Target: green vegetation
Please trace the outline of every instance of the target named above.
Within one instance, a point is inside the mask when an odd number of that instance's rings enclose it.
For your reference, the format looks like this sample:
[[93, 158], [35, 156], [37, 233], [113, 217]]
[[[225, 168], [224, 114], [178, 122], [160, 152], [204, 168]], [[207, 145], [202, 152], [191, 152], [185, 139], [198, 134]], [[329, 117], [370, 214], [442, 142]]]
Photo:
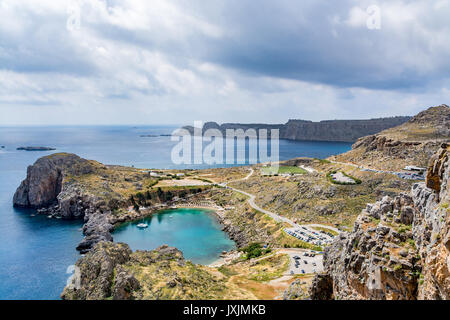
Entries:
[[346, 172], [341, 171], [342, 174], [347, 177], [355, 181], [355, 183], [337, 181], [333, 179], [332, 174], [336, 174], [337, 172], [335, 169], [327, 174], [327, 177], [328, 181], [334, 184], [343, 185], [350, 185], [361, 184], [362, 182], [361, 180], [345, 173]]
[[154, 204], [154, 203], [171, 201], [176, 197], [184, 197], [189, 194], [194, 194], [199, 193], [205, 190], [208, 186], [176, 186], [172, 187], [163, 187], [153, 188], [148, 190], [144, 192], [138, 192], [129, 196], [129, 202], [137, 212], [140, 206], [148, 206]]
[[412, 239], [408, 239], [407, 242], [412, 248], [416, 248], [416, 244], [414, 240]]
[[252, 243], [245, 247], [240, 249], [240, 251], [242, 251], [245, 253], [243, 257], [244, 259], [248, 260], [250, 259], [259, 257], [263, 255], [271, 252], [271, 249], [267, 248], [268, 249], [263, 249], [262, 245], [259, 243]]
[[402, 234], [408, 231], [411, 231], [411, 226], [407, 225], [405, 225], [401, 224], [398, 229], [397, 228], [398, 233]]
[[279, 167], [264, 167], [260, 170], [266, 175], [286, 174], [303, 174], [307, 173], [307, 171], [299, 167], [293, 166], [281, 166]]
[[396, 264], [393, 269], [395, 271], [400, 271], [402, 269], [402, 265], [400, 264]]
[[256, 265], [253, 269], [257, 269], [253, 271], [255, 272], [251, 272], [248, 278], [251, 280], [259, 282], [266, 282], [280, 277], [288, 270], [289, 266], [289, 259], [287, 255], [283, 254], [284, 255], [278, 255], [272, 256], [262, 260], [258, 261]]
[[315, 251], [323, 251], [323, 247], [311, 244], [307, 242], [300, 240], [296, 240], [296, 243], [293, 245], [289, 245], [285, 243], [283, 246], [285, 247], [283, 248], [300, 248], [307, 249]]
[[220, 266], [217, 270], [223, 274], [228, 277], [238, 274], [237, 272], [228, 267], [224, 266]]
[[316, 160], [320, 162], [320, 164], [330, 164], [331, 162], [329, 160], [325, 159], [314, 158], [314, 160]]
[[213, 181], [203, 178], [195, 177], [192, 179], [208, 183], [213, 183]]

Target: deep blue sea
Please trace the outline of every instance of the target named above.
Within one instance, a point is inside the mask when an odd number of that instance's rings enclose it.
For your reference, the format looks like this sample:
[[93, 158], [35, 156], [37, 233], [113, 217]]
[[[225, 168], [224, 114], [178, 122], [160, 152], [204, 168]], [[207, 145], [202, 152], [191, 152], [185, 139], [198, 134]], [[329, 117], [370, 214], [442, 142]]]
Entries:
[[[82, 238], [81, 222], [50, 219], [42, 216], [34, 216], [33, 210], [17, 210], [12, 207], [12, 199], [14, 192], [26, 175], [27, 166], [32, 164], [40, 157], [56, 152], [71, 152], [88, 159], [93, 159], [104, 163], [149, 168], [177, 168], [171, 161], [171, 149], [178, 142], [172, 142], [168, 136], [148, 137], [144, 138], [139, 135], [151, 135], [170, 134], [174, 127], [114, 126], [95, 127], [0, 127], [0, 146], [6, 146], [0, 149], [0, 299], [58, 299], [67, 279], [71, 275], [66, 273], [68, 267], [74, 264], [79, 255], [74, 248]], [[185, 256], [198, 262], [208, 263], [230, 243], [224, 234], [216, 232], [213, 218], [208, 216], [198, 219], [204, 213], [187, 212], [175, 214], [168, 221], [164, 215], [151, 221], [151, 226], [140, 235], [156, 234], [151, 241], [143, 241], [134, 232], [126, 234], [132, 224], [124, 226], [113, 236], [123, 242], [127, 242], [135, 249], [150, 249], [166, 243], [184, 248]], [[280, 160], [303, 156], [322, 158], [347, 151], [352, 147], [350, 143], [320, 142], [307, 142], [280, 140]], [[187, 240], [192, 234], [183, 230], [183, 222], [198, 223], [197, 228], [211, 228], [211, 234], [204, 234], [205, 237], [216, 237], [216, 242], [224, 244], [216, 247], [216, 243]], [[22, 146], [42, 146], [55, 147], [57, 151], [45, 152], [16, 151], [16, 148]], [[172, 227], [172, 239], [165, 232]], [[178, 168], [195, 167], [189, 165], [185, 165]], [[207, 165], [197, 165], [196, 168], [203, 168]]]

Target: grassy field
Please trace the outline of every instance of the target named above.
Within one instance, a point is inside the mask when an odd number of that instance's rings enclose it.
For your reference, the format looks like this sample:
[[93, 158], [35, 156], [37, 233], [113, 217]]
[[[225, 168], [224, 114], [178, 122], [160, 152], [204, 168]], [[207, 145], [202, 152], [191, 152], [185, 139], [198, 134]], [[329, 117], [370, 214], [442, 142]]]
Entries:
[[264, 167], [261, 169], [262, 173], [266, 175], [283, 174], [303, 174], [307, 173], [307, 171], [299, 167], [291, 166], [281, 166], [279, 167]]

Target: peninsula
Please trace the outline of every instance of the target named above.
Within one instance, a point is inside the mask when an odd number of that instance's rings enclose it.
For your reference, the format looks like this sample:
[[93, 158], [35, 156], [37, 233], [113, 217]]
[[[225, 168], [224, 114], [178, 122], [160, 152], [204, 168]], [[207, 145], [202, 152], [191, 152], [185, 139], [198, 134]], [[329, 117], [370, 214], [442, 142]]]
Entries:
[[[292, 140], [319, 141], [354, 142], [359, 138], [369, 135], [375, 134], [379, 132], [402, 124], [408, 121], [411, 118], [407, 116], [398, 116], [396, 117], [371, 119], [365, 120], [328, 120], [317, 122], [302, 120], [290, 120], [285, 124], [253, 124], [225, 123], [220, 125], [215, 122], [208, 122], [204, 124], [203, 129], [205, 131], [209, 129], [219, 129], [224, 135], [227, 129], [241, 129], [245, 130], [254, 128], [257, 132], [261, 129], [267, 129], [270, 136], [270, 129], [279, 129], [279, 138]], [[191, 125], [183, 128], [186, 129], [192, 134], [194, 129]]]

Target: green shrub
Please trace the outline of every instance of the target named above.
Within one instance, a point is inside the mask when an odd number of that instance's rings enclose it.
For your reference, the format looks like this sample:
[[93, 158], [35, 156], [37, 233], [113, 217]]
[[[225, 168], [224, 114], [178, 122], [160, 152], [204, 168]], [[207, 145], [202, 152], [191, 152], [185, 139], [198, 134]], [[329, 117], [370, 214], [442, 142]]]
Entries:
[[346, 172], [341, 171], [343, 175], [355, 181], [355, 183], [351, 183], [345, 182], [335, 181], [331, 175], [334, 174], [338, 173], [336, 172], [338, 171], [334, 170], [326, 174], [326, 176], [330, 183], [341, 185], [350, 185], [361, 184], [362, 182], [361, 180], [345, 173]]
[[393, 269], [394, 271], [398, 271], [402, 269], [402, 265], [400, 264], [396, 264], [398, 265], [395, 265]]
[[[240, 250], [241, 252], [242, 250], [245, 254], [246, 255], [246, 259], [250, 259], [258, 257], [262, 255], [263, 254], [262, 245], [259, 243], [252, 243], [245, 247]], [[264, 250], [265, 253], [267, 253], [267, 250]]]

